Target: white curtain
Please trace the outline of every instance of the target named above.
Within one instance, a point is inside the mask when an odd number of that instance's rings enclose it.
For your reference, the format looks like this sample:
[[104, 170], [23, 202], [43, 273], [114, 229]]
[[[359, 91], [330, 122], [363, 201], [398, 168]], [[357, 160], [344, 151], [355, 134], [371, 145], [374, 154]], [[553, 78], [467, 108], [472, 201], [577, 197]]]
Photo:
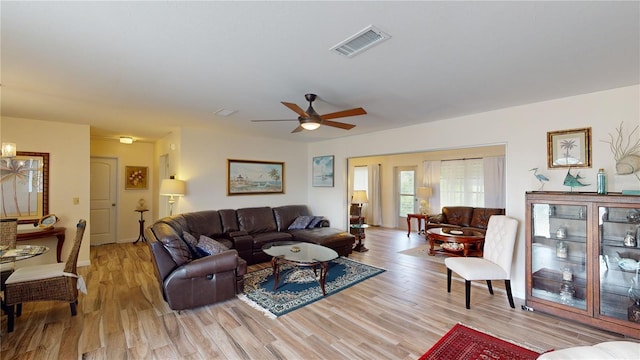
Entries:
[[367, 222], [369, 225], [378, 226], [382, 225], [382, 206], [381, 201], [382, 197], [380, 164], [372, 164], [368, 166], [369, 170], [368, 197], [368, 204], [366, 214]]
[[436, 160], [434, 161], [423, 161], [423, 185], [432, 188], [432, 197], [428, 199], [428, 203], [427, 214], [436, 214], [441, 212], [440, 199], [440, 174], [441, 160]]
[[498, 156], [496, 157], [488, 157], [484, 158], [484, 197], [485, 207], [494, 208], [505, 208], [506, 204], [505, 193], [506, 189], [505, 166], [505, 156]]
[[484, 207], [484, 195], [483, 184], [484, 180], [482, 159], [449, 160], [441, 162], [441, 180], [440, 193], [442, 206], [465, 206]]

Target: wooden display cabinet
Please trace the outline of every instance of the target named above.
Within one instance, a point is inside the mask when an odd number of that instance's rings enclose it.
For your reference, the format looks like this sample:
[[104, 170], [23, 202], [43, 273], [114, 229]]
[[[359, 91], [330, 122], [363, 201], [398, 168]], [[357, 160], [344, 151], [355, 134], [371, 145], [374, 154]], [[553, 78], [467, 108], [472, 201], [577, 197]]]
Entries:
[[639, 276], [636, 270], [640, 261], [640, 197], [615, 193], [600, 195], [593, 193], [563, 192], [527, 192], [526, 200], [526, 304], [535, 310], [551, 314], [636, 338], [640, 338], [640, 321], [638, 317], [639, 310], [628, 294], [634, 280]]

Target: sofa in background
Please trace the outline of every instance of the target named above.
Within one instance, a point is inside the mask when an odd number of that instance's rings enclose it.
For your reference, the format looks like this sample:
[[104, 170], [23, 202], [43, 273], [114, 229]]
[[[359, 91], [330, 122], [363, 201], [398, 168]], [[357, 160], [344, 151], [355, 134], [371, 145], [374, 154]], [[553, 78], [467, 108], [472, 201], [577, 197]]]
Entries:
[[196, 307], [226, 300], [243, 291], [243, 277], [246, 272], [247, 265], [267, 261], [272, 259], [261, 250], [263, 245], [277, 241], [300, 241], [316, 243], [333, 249], [341, 256], [348, 256], [351, 252], [355, 241], [354, 236], [344, 231], [329, 227], [329, 221], [320, 216], [313, 216], [306, 205], [290, 205], [277, 207], [261, 207], [237, 209], [209, 210], [180, 214], [160, 219], [145, 229], [145, 235], [150, 247], [157, 277], [164, 297], [172, 309], [176, 310]]
[[492, 215], [505, 215], [505, 209], [501, 208], [485, 208], [461, 206], [456, 206], [452, 207], [443, 207], [441, 213], [436, 215], [430, 216], [426, 225], [426, 229], [442, 227], [453, 228], [463, 228], [486, 232], [489, 219]]

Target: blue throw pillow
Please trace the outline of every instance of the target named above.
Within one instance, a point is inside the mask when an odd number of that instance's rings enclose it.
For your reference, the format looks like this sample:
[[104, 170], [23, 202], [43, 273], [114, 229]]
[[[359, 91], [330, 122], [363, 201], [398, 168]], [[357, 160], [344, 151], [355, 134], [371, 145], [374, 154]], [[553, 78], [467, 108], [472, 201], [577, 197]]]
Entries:
[[313, 219], [313, 216], [298, 216], [288, 228], [288, 230], [290, 230], [305, 229]]
[[206, 236], [201, 235], [199, 240], [197, 244], [197, 248], [200, 253], [204, 256], [212, 255], [220, 253], [224, 251], [228, 250], [228, 248], [222, 244]]
[[325, 218], [322, 216], [314, 216], [310, 223], [307, 226], [307, 228], [314, 228], [318, 226], [318, 224]]
[[190, 233], [186, 232], [183, 231], [182, 235], [184, 240], [188, 246], [194, 258], [198, 258], [201, 255], [197, 249], [197, 246], [198, 240], [195, 236]]

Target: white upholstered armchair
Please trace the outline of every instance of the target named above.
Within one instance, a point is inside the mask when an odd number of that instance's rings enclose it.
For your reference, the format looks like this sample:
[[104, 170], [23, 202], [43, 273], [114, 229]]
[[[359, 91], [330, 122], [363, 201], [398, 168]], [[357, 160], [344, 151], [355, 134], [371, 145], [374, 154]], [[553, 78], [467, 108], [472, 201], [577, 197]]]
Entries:
[[465, 286], [466, 308], [470, 310], [470, 293], [472, 280], [486, 280], [490, 294], [493, 294], [491, 280], [504, 280], [510, 307], [515, 307], [512, 295], [510, 281], [512, 261], [518, 223], [515, 219], [502, 215], [492, 215], [489, 220], [485, 238], [483, 258], [471, 257], [463, 257], [449, 258], [445, 259], [445, 264], [447, 268], [447, 291], [451, 293], [451, 284], [452, 272], [456, 272], [460, 276], [465, 279]]

